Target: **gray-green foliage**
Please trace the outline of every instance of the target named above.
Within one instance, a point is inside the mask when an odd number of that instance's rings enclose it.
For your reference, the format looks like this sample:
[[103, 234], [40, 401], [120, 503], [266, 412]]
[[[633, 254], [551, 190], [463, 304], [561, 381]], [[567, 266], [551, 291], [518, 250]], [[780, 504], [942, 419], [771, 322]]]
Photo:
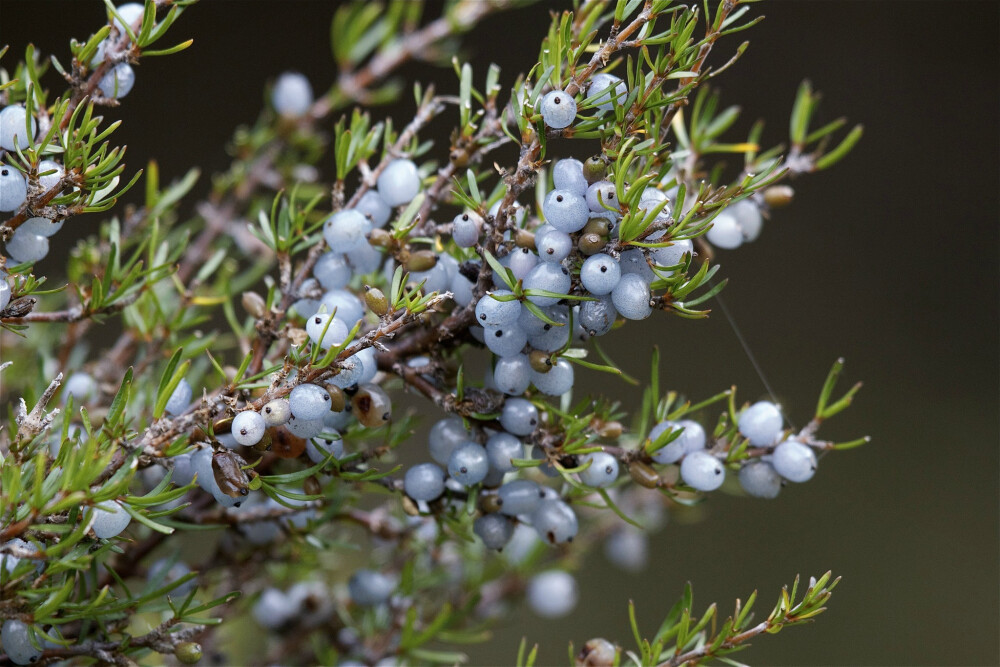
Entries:
[[[266, 108], [254, 125], [236, 130], [230, 170], [213, 177], [210, 196], [195, 205], [188, 201], [198, 168], [163, 186], [156, 163], [130, 170], [100, 108], [119, 103], [93, 95], [96, 83], [112, 65], [185, 49], [191, 41], [160, 49], [159, 40], [198, 16], [190, 1], [146, 0], [141, 20], [121, 31], [110, 3], [108, 24], [72, 48], [69, 68], [29, 47], [22, 62], [0, 73], [0, 103], [23, 103], [40, 124], [38, 137], [2, 159], [27, 175], [29, 200], [0, 224], [4, 241], [32, 214], [58, 220], [107, 211], [144, 175], [145, 195], [78, 241], [64, 272], [66, 285], [52, 290], [39, 265], [7, 265], [12, 298], [2, 316], [4, 400], [9, 418], [0, 440], [0, 616], [29, 623], [45, 658], [128, 663], [153, 652], [196, 661], [193, 638], [240, 660], [265, 661], [211, 627], [247, 613], [270, 586], [299, 601], [266, 659], [329, 664], [349, 656], [371, 663], [390, 656], [412, 664], [461, 662], [461, 644], [485, 640], [505, 600], [518, 596], [532, 575], [555, 564], [566, 567], [623, 523], [652, 528], [657, 511], [704, 500], [678, 477], [678, 465], [655, 465], [652, 455], [681, 435], [673, 429], [648, 438], [657, 422], [695, 417], [705, 424], [711, 452], [732, 472], [771, 453], [740, 435], [735, 387], [699, 402], [661, 388], [655, 349], [641, 407], [629, 416], [613, 396], [547, 398], [537, 390], [527, 396], [545, 418], [527, 439], [537, 455], [513, 460], [518, 475], [543, 482], [580, 513], [581, 529], [572, 546], [553, 549], [536, 539], [513, 555], [486, 554], [472, 527], [477, 516], [497, 511], [495, 486], [476, 484], [427, 504], [404, 497], [398, 449], [419, 450], [416, 413], [396, 410], [388, 420], [337, 425], [344, 453], [303, 459], [304, 443], [282, 431], [234, 455], [224, 445], [232, 414], [287, 396], [296, 384], [333, 382], [361, 352], [378, 361], [377, 383], [393, 395], [409, 387], [440, 413], [458, 415], [480, 441], [497, 428], [504, 397], [465, 373], [462, 359], [478, 347], [473, 338], [475, 300], [491, 288], [494, 270], [517, 301], [548, 325], [572, 327], [526, 299], [548, 296], [576, 303], [593, 299], [576, 282], [566, 295], [526, 288], [500, 260], [515, 247], [531, 247], [540, 205], [519, 221], [513, 204], [531, 188], [538, 203], [550, 188], [547, 161], [573, 153], [573, 139], [599, 140], [602, 149], [589, 164], [614, 185], [620, 221], [605, 250], [613, 255], [693, 239], [699, 252], [670, 267], [651, 266], [654, 311], [696, 319], [724, 285], [704, 236], [722, 210], [745, 199], [766, 210], [791, 198], [785, 179], [831, 167], [857, 143], [860, 127], [833, 143], [843, 120], [812, 129], [817, 97], [805, 83], [794, 102], [788, 146], [762, 147], [760, 123], [744, 138], [728, 139], [739, 112], [707, 86], [748, 48], [730, 38], [757, 23], [751, 3], [732, 1], [691, 7], [666, 0], [595, 0], [555, 14], [536, 62], [505, 91], [496, 66], [480, 73], [453, 56], [462, 35], [490, 14], [522, 3], [455, 0], [429, 19], [421, 2], [347, 3], [333, 14], [330, 46], [342, 75], [301, 117], [287, 119]], [[357, 205], [389, 161], [402, 155], [419, 163], [424, 189], [367, 240], [391, 262], [390, 269], [355, 273], [348, 288], [366, 300], [367, 312], [341, 343], [322, 350], [309, 342], [298, 306], [324, 296], [309, 274], [324, 251], [323, 224], [330, 213]], [[632, 616], [638, 649], [615, 657], [638, 664], [692, 664], [738, 650], [747, 638], [809, 620], [821, 611], [834, 585], [826, 574], [796, 603], [797, 580], [767, 619], [752, 626], [751, 599], [717, 629], [715, 606], [696, 620], [688, 590], [651, 640], [643, 639]], [[402, 88], [390, 74], [414, 55], [455, 67], [454, 91], [413, 86], [415, 114], [406, 124], [373, 121], [366, 107], [398, 99]], [[604, 372], [633, 384], [595, 340], [571, 335], [532, 363], [571, 362], [578, 372]], [[858, 387], [835, 399], [838, 360], [822, 388], [817, 410], [804, 428], [783, 430], [821, 452], [852, 448], [867, 439], [837, 444], [816, 438], [822, 423], [849, 405]], [[363, 564], [392, 574], [398, 585], [390, 605], [364, 609], [342, 594], [351, 572]], [[241, 488], [247, 501], [239, 509], [225, 509], [193, 480], [188, 457], [199, 448], [215, 453], [208, 464], [217, 486]], [[456, 307], [448, 290], [428, 291], [429, 269], [446, 254], [472, 283], [472, 304]], [[535, 103], [548, 90], [562, 89], [579, 101], [576, 122], [561, 131], [546, 127]], [[616, 456], [625, 472], [610, 490], [588, 488], [578, 476], [597, 450]], [[606, 114], [586, 92], [589, 77], [606, 70], [624, 78], [628, 94]], [[484, 237], [474, 248], [457, 247], [443, 223], [465, 207], [484, 220]], [[122, 536], [101, 540], [92, 532], [96, 506], [118, 501], [134, 521]], [[176, 561], [196, 541], [207, 549], [184, 575], [144, 577], [158, 557]], [[352, 405], [357, 417], [382, 397], [377, 387], [337, 389], [332, 400]], [[70, 397], [60, 386], [66, 376], [83, 370], [97, 379], [97, 396]], [[457, 123], [447, 148], [421, 138], [426, 124], [441, 115]], [[47, 157], [62, 160], [65, 176], [47, 192], [38, 186], [38, 164]], [[193, 404], [178, 415], [164, 408], [183, 378], [195, 388]], [[42, 85], [49, 62], [69, 85], [57, 96]], [[742, 173], [725, 179], [717, 155], [743, 156]], [[494, 171], [494, 149], [517, 146], [517, 161]], [[334, 176], [330, 182], [300, 178], [304, 168], [323, 165]], [[647, 187], [671, 194], [652, 207], [639, 203]], [[520, 664], [534, 661], [522, 645]]]

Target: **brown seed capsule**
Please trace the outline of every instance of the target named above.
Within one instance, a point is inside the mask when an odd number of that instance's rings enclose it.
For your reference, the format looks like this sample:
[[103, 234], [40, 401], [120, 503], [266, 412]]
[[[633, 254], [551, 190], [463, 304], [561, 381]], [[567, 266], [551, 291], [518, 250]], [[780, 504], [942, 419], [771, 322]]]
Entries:
[[787, 185], [775, 185], [766, 189], [763, 194], [765, 202], [772, 208], [780, 208], [786, 206], [791, 203], [794, 197], [794, 192], [793, 188]]
[[232, 416], [215, 421], [212, 430], [215, 435], [218, 435], [231, 433], [231, 427], [233, 420]]
[[598, 430], [598, 434], [603, 438], [613, 440], [619, 439], [623, 432], [623, 425], [619, 421], [604, 422]]
[[611, 227], [611, 220], [605, 217], [596, 217], [594, 218], [590, 218], [582, 230], [583, 234], [596, 234], [605, 237], [609, 234]]
[[452, 163], [459, 168], [464, 168], [468, 166], [469, 162], [469, 154], [465, 150], [453, 149], [449, 156]]
[[377, 228], [371, 231], [368, 238], [370, 245], [374, 246], [387, 248], [392, 246], [394, 239], [392, 235], [388, 230]]
[[241, 466], [246, 465], [246, 461], [232, 450], [224, 449], [214, 453], [212, 463], [214, 478], [221, 491], [226, 495], [233, 498], [247, 495], [249, 491], [249, 479]]
[[529, 356], [529, 360], [531, 367], [535, 372], [542, 373], [547, 373], [551, 370], [553, 363], [549, 353], [539, 350], [532, 350]]
[[586, 160], [583, 165], [583, 173], [588, 185], [604, 179], [606, 172], [606, 166], [603, 160], [599, 157], [591, 157]]
[[22, 317], [30, 313], [33, 309], [37, 302], [37, 298], [30, 296], [25, 296], [11, 301], [3, 312], [9, 317]]
[[436, 254], [431, 250], [425, 249], [411, 252], [405, 263], [405, 269], [410, 272], [421, 272], [430, 270], [436, 265], [438, 258]]
[[248, 291], [243, 293], [241, 299], [243, 307], [253, 318], [262, 318], [266, 313], [266, 302], [260, 295], [254, 292]]
[[637, 484], [647, 488], [657, 488], [660, 484], [660, 478], [656, 471], [650, 465], [640, 461], [634, 461], [629, 464], [628, 470], [631, 477]]
[[190, 435], [189, 441], [193, 443], [198, 442], [205, 442], [209, 441], [209, 437], [205, 430], [199, 426], [194, 428]]
[[498, 495], [494, 493], [482, 494], [479, 497], [479, 509], [485, 514], [495, 513], [500, 511], [501, 507], [501, 503]]
[[368, 308], [379, 317], [384, 316], [388, 311], [388, 302], [386, 297], [380, 289], [365, 285], [365, 301]]
[[179, 642], [174, 649], [174, 654], [178, 661], [184, 664], [195, 664], [199, 662], [203, 654], [202, 647], [197, 642]]
[[578, 241], [578, 248], [581, 253], [587, 256], [593, 255], [603, 250], [606, 244], [603, 238], [597, 234], [583, 234]]
[[265, 431], [260, 441], [259, 441], [250, 448], [259, 453], [270, 451], [272, 444], [272, 435], [269, 430], [265, 430]]
[[370, 428], [378, 427], [388, 422], [391, 417], [391, 400], [384, 390], [377, 385], [370, 383], [359, 386], [357, 393], [352, 398], [353, 413], [361, 424]]
[[420, 512], [419, 508], [415, 502], [407, 496], [403, 495], [401, 499], [403, 511], [407, 514], [411, 516], [419, 516]]
[[535, 249], [535, 234], [523, 229], [517, 229], [514, 233], [514, 238], [516, 246], [522, 248]]
[[303, 491], [308, 495], [321, 495], [322, 491], [322, 487], [318, 479], [314, 476], [310, 476], [303, 481]]
[[290, 432], [289, 430], [282, 426], [278, 426], [271, 429], [272, 448], [272, 452], [281, 458], [292, 459], [297, 458], [305, 451], [306, 445], [306, 441]]
[[602, 638], [595, 638], [587, 641], [575, 659], [575, 667], [610, 667], [614, 664], [617, 653], [617, 649], [614, 644], [607, 640]]
[[331, 410], [334, 412], [342, 412], [346, 405], [346, 398], [343, 389], [331, 384], [325, 385], [331, 399]]

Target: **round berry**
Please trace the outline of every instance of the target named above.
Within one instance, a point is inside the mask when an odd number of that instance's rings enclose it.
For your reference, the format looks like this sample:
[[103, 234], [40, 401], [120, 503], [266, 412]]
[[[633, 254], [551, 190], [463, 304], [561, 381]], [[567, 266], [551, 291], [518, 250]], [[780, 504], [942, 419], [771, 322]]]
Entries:
[[501, 512], [508, 516], [515, 516], [529, 514], [535, 511], [544, 497], [542, 489], [538, 484], [530, 480], [520, 479], [502, 484], [497, 493]]
[[386, 602], [395, 590], [397, 585], [395, 578], [372, 570], [363, 569], [354, 573], [348, 582], [348, 587], [351, 599], [357, 604], [364, 606], [374, 606]]
[[741, 486], [748, 495], [759, 498], [773, 499], [779, 495], [782, 483], [782, 479], [771, 464], [765, 461], [757, 460], [745, 464], [739, 471], [738, 478]]
[[578, 519], [570, 506], [561, 500], [553, 499], [543, 499], [531, 515], [531, 523], [541, 538], [551, 544], [559, 544], [571, 541], [576, 535], [578, 531]]
[[349, 334], [347, 325], [338, 317], [333, 317], [325, 313], [318, 313], [308, 318], [306, 322], [306, 331], [311, 341], [322, 349], [326, 349], [337, 346], [344, 342]]
[[584, 288], [594, 295], [604, 296], [611, 293], [621, 278], [621, 269], [618, 262], [612, 257], [606, 254], [600, 253], [591, 256], [583, 264], [580, 271], [580, 280]]
[[43, 191], [48, 191], [58, 186], [64, 174], [64, 170], [61, 164], [51, 159], [47, 159], [39, 162], [38, 169], [38, 182]]
[[624, 525], [614, 531], [604, 542], [604, 554], [609, 561], [621, 569], [630, 572], [637, 572], [643, 570], [648, 562], [649, 538], [646, 532], [629, 525]]
[[[542, 290], [562, 295], [567, 294], [570, 289], [572, 281], [568, 270], [560, 265], [547, 262], [541, 262], [531, 270], [522, 283], [525, 290]], [[529, 295], [528, 300], [539, 306], [548, 306], [555, 305], [561, 298], [557, 296]]]
[[341, 459], [344, 455], [343, 440], [339, 438], [313, 437], [307, 441], [305, 450], [308, 457], [313, 463], [319, 463], [327, 460], [328, 457], [332, 455], [334, 459]]
[[775, 404], [768, 401], [760, 401], [745, 409], [740, 415], [738, 421], [738, 428], [741, 434], [749, 440], [751, 445], [755, 447], [764, 447], [772, 445], [777, 439], [782, 430], [783, 420], [780, 410]]
[[508, 518], [500, 514], [493, 513], [482, 516], [474, 520], [473, 531], [483, 542], [488, 549], [502, 549], [510, 540], [514, 530], [514, 523]]
[[448, 417], [437, 421], [431, 429], [428, 439], [430, 456], [441, 465], [447, 465], [452, 453], [461, 444], [470, 440], [470, 433], [465, 427], [463, 421], [460, 417]]
[[571, 237], [564, 232], [554, 229], [541, 236], [536, 235], [535, 240], [539, 258], [544, 262], [558, 263], [570, 255], [573, 247], [573, 241]]
[[507, 357], [519, 354], [527, 342], [527, 336], [523, 330], [515, 324], [496, 327], [484, 327], [483, 333], [486, 346], [495, 354], [500, 357]]
[[646, 260], [643, 250], [638, 248], [621, 252], [619, 259], [619, 264], [622, 275], [631, 274], [637, 275], [649, 284], [657, 277]]
[[291, 415], [291, 411], [289, 401], [284, 398], [277, 398], [265, 404], [261, 410], [261, 414], [264, 419], [266, 426], [271, 427], [282, 425], [289, 421]]
[[720, 213], [714, 218], [712, 226], [706, 234], [706, 239], [716, 247], [724, 249], [737, 249], [743, 242], [743, 233], [735, 217], [727, 211]]
[[660, 248], [655, 248], [650, 250], [650, 256], [657, 265], [667, 267], [679, 265], [683, 260], [685, 254], [694, 255], [694, 247], [690, 238], [681, 240], [673, 241], [671, 245]]
[[97, 396], [98, 386], [96, 381], [89, 373], [82, 372], [72, 374], [65, 383], [62, 399], [64, 403], [72, 396], [76, 405], [88, 402]]
[[334, 251], [330, 251], [320, 256], [313, 268], [313, 274], [323, 288], [327, 290], [345, 288], [352, 277], [352, 269], [344, 255]]
[[47, 256], [49, 249], [49, 239], [25, 229], [21, 226], [16, 229], [6, 243], [7, 254], [16, 264], [37, 262]]
[[57, 233], [63, 226], [65, 220], [53, 221], [47, 218], [41, 217], [33, 217], [25, 221], [18, 229], [22, 230], [26, 233], [36, 234], [45, 237], [51, 237]]
[[510, 433], [500, 432], [490, 436], [487, 440], [486, 447], [487, 456], [491, 469], [506, 473], [516, 469], [513, 463], [514, 459], [524, 459], [524, 447], [520, 439]]
[[586, 195], [586, 203], [591, 211], [606, 214], [610, 208], [612, 213], [619, 211], [619, 204], [616, 189], [614, 183], [607, 181], [598, 181], [589, 186]]
[[581, 197], [585, 196], [588, 185], [583, 173], [583, 164], [578, 160], [569, 158], [556, 161], [553, 167], [553, 180], [555, 189], [568, 191]]
[[452, 223], [452, 238], [458, 246], [467, 248], [472, 247], [477, 243], [482, 230], [482, 218], [477, 214], [473, 212], [466, 212], [456, 215]]
[[743, 236], [743, 240], [750, 243], [759, 237], [763, 223], [763, 219], [759, 208], [755, 202], [748, 198], [740, 201], [733, 205], [728, 211], [735, 218]]
[[445, 484], [444, 473], [440, 467], [432, 463], [422, 463], [409, 468], [404, 477], [404, 491], [411, 499], [419, 501], [430, 501], [439, 497], [445, 491]]
[[530, 435], [539, 424], [539, 417], [537, 409], [529, 400], [517, 398], [509, 398], [505, 402], [501, 412], [500, 421], [505, 430], [515, 435]]
[[19, 665], [26, 665], [34, 663], [42, 657], [42, 651], [33, 644], [31, 626], [19, 620], [13, 619], [7, 619], [3, 623], [0, 633], [0, 642], [4, 651], [13, 663]]
[[517, 248], [504, 258], [508, 261], [506, 265], [511, 270], [516, 280], [523, 280], [538, 263], [539, 257], [533, 252], [527, 248]]
[[457, 447], [449, 458], [448, 465], [448, 472], [450, 476], [464, 486], [472, 486], [482, 481], [488, 473], [489, 465], [485, 449], [479, 444], [472, 442], [466, 442]]
[[771, 464], [776, 472], [784, 478], [797, 483], [805, 482], [812, 478], [817, 468], [817, 460], [813, 449], [807, 445], [794, 439], [789, 439], [779, 444], [774, 450], [771, 460]]
[[581, 230], [587, 223], [589, 219], [589, 213], [586, 200], [580, 195], [567, 190], [556, 189], [549, 192], [546, 196], [542, 206], [542, 211], [546, 221], [556, 229], [566, 233], [572, 233]]
[[333, 289], [326, 292], [321, 299], [321, 306], [325, 306], [328, 313], [335, 314], [336, 318], [344, 322], [350, 329], [358, 320], [363, 319], [365, 311], [364, 305], [358, 297], [346, 289]]
[[527, 356], [523, 354], [516, 354], [511, 356], [500, 358], [495, 365], [493, 375], [495, 384], [500, 391], [508, 395], [519, 396], [527, 389], [531, 382], [531, 367]]
[[574, 381], [574, 370], [572, 364], [564, 359], [559, 359], [547, 372], [541, 373], [531, 370], [531, 380], [538, 390], [545, 394], [552, 396], [560, 396], [572, 388]]
[[626, 84], [619, 77], [606, 73], [594, 74], [587, 90], [587, 98], [593, 98], [600, 94], [593, 102], [599, 110], [606, 111], [611, 110], [616, 103], [620, 104], [625, 101], [627, 94]]
[[355, 209], [367, 217], [375, 228], [383, 228], [392, 216], [392, 208], [386, 203], [378, 192], [374, 190], [368, 190], [362, 196], [356, 205]]
[[725, 468], [717, 458], [705, 451], [696, 451], [685, 456], [681, 464], [680, 471], [681, 477], [685, 483], [696, 490], [706, 492], [715, 490], [722, 484], [725, 478]]
[[560, 570], [549, 570], [534, 576], [528, 584], [527, 595], [528, 602], [533, 611], [538, 615], [547, 618], [558, 618], [566, 616], [575, 608], [578, 598], [578, 589], [576, 581], [570, 574]]
[[333, 251], [341, 253], [349, 253], [357, 249], [366, 239], [366, 235], [371, 231], [372, 223], [365, 215], [355, 209], [345, 209], [333, 214], [326, 219], [323, 228], [323, 235], [326, 242]]
[[553, 90], [542, 97], [539, 109], [547, 126], [557, 129], [561, 129], [571, 125], [576, 115], [577, 106], [573, 97], [561, 90]]
[[395, 159], [388, 164], [378, 177], [377, 182], [378, 193], [387, 205], [393, 207], [409, 203], [419, 192], [421, 181], [416, 164], [408, 159]]
[[627, 319], [638, 320], [647, 318], [652, 312], [650, 301], [651, 295], [648, 283], [637, 274], [627, 274], [622, 276], [612, 292], [612, 299], [617, 312]]
[[590, 462], [589, 467], [580, 473], [580, 480], [587, 486], [598, 488], [603, 488], [611, 485], [617, 480], [619, 469], [618, 460], [613, 456], [605, 452], [593, 452], [584, 456], [580, 464]]
[[233, 436], [238, 443], [245, 446], [251, 446], [257, 444], [263, 436], [266, 425], [263, 417], [258, 413], [252, 410], [246, 410], [239, 413], [235, 416], [231, 425], [231, 431]]
[[299, 419], [308, 421], [322, 418], [331, 408], [331, 397], [327, 390], [317, 385], [311, 384], [300, 384], [293, 388], [289, 395], [289, 403], [292, 415]]
[[93, 521], [92, 528], [96, 536], [101, 539], [109, 539], [122, 533], [131, 521], [131, 516], [117, 500], [109, 500], [95, 506], [93, 510]]
[[132, 67], [127, 63], [119, 63], [104, 74], [98, 85], [102, 95], [107, 98], [116, 99], [120, 99], [126, 96], [133, 88], [135, 81], [135, 73]]
[[275, 629], [284, 625], [297, 614], [298, 610], [285, 593], [275, 588], [269, 588], [264, 590], [252, 609], [252, 615], [260, 626], [270, 629]]
[[34, 138], [37, 131], [37, 124], [34, 118], [30, 118], [30, 137], [27, 133], [29, 128], [25, 125], [28, 118], [25, 106], [16, 104], [4, 107], [0, 114], [0, 148], [13, 152], [18, 148], [23, 151], [29, 147], [29, 141]]
[[617, 311], [610, 296], [606, 296], [593, 301], [585, 301], [580, 305], [579, 316], [579, 323], [590, 336], [602, 336], [611, 330], [617, 317]]
[[281, 115], [292, 117], [299, 117], [306, 114], [313, 102], [313, 92], [309, 81], [303, 74], [296, 72], [285, 72], [279, 76], [272, 91], [272, 102], [275, 109]]
[[0, 163], [0, 211], [8, 212], [17, 210], [25, 201], [27, 196], [27, 190], [25, 180], [20, 171], [8, 165]]
[[516, 299], [503, 300], [493, 297], [500, 297], [507, 298], [513, 295], [511, 291], [504, 289], [488, 292], [477, 303], [475, 311], [477, 323], [484, 327], [500, 327], [516, 323], [520, 316], [521, 308], [520, 302]]
[[650, 432], [648, 439], [654, 443], [663, 433], [669, 431], [673, 432], [680, 430], [679, 434], [670, 442], [653, 453], [652, 458], [658, 463], [675, 463], [688, 454], [705, 448], [706, 440], [705, 432], [701, 425], [691, 420], [684, 420], [677, 422], [666, 420], [657, 424]]
[[191, 402], [193, 391], [191, 386], [186, 379], [182, 378], [172, 393], [166, 404], [165, 410], [168, 414], [177, 415], [183, 413]]

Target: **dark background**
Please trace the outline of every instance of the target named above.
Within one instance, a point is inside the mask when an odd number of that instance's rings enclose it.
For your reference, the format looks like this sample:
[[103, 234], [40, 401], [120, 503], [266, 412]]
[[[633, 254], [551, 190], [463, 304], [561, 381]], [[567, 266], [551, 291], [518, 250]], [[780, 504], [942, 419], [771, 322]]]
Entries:
[[[871, 446], [826, 458], [813, 482], [787, 488], [773, 503], [714, 494], [699, 523], [675, 521], [655, 538], [649, 570], [639, 575], [620, 574], [596, 552], [581, 572], [581, 606], [569, 622], [542, 622], [525, 609], [486, 646], [470, 648], [474, 663], [510, 663], [521, 635], [543, 643], [542, 663], [565, 662], [565, 643], [602, 635], [630, 645], [625, 601], [635, 598], [642, 627], [651, 634], [688, 579], [702, 608], [714, 599], [728, 609], [733, 598], [760, 588], [763, 615], [781, 586], [795, 576], [832, 570], [845, 578], [818, 624], [763, 638], [738, 658], [758, 664], [999, 664], [998, 652], [998, 264], [998, 3], [778, 2], [754, 6], [768, 18], [746, 34], [752, 45], [742, 61], [717, 80], [726, 102], [742, 104], [745, 128], [758, 116], [769, 120], [765, 144], [783, 141], [794, 91], [805, 76], [825, 95], [818, 123], [842, 114], [865, 124], [865, 138], [850, 157], [829, 172], [797, 180], [795, 205], [777, 213], [757, 243], [721, 256], [722, 274], [731, 280], [724, 297], [780, 398], [800, 424], [807, 420], [829, 363], [842, 354], [848, 361], [844, 382], [866, 381], [855, 406], [821, 432], [836, 441], [871, 434]], [[128, 144], [132, 169], [156, 156], [166, 181], [196, 163], [209, 173], [229, 164], [223, 148], [236, 125], [253, 121], [262, 105], [264, 82], [289, 67], [301, 70], [321, 89], [333, 78], [328, 31], [333, 2], [215, 2], [197, 4], [173, 29], [174, 42], [192, 36], [196, 44], [183, 54], [142, 63], [135, 90], [112, 115], [125, 119], [118, 138]], [[745, 399], [765, 392], [724, 317], [699, 322], [663, 318], [619, 332], [608, 348], [626, 370], [645, 378], [650, 339], [683, 355], [664, 355], [664, 383], [697, 399], [736, 383]], [[11, 45], [8, 68], [29, 40], [68, 63], [68, 38], [85, 38], [104, 18], [100, 2], [2, 1], [0, 41]], [[503, 65], [505, 85], [534, 61], [551, 6], [541, 5], [490, 19], [466, 40], [480, 81], [490, 60]], [[458, 91], [452, 72], [413, 63], [402, 74]], [[626, 405], [638, 399], [638, 389], [580, 372], [590, 389], [617, 390]], [[721, 64], [736, 40], [719, 46], [712, 62]], [[401, 120], [412, 108], [412, 95], [392, 112]], [[57, 266], [67, 250], [56, 248], [48, 266]], [[97, 216], [79, 220], [95, 229]]]

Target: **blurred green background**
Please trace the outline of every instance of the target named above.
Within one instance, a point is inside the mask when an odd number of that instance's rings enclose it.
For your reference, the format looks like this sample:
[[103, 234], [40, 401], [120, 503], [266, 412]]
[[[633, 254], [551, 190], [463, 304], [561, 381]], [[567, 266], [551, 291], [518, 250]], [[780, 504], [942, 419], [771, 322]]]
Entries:
[[[740, 62], [716, 81], [726, 103], [739, 103], [745, 115], [733, 140], [757, 118], [767, 119], [766, 145], [783, 140], [795, 88], [807, 76], [824, 95], [819, 123], [843, 114], [866, 125], [865, 137], [853, 154], [830, 172], [797, 180], [795, 205], [777, 212], [757, 243], [721, 255], [721, 275], [731, 279], [723, 297], [792, 419], [805, 423], [830, 362], [846, 356], [845, 384], [862, 378], [866, 385], [854, 407], [821, 432], [836, 441], [871, 434], [871, 446], [826, 458], [812, 483], [786, 488], [776, 502], [715, 495], [703, 508], [703, 522], [673, 522], [654, 538], [649, 569], [640, 574], [621, 574], [595, 552], [580, 575], [582, 597], [576, 614], [563, 622], [547, 622], [521, 609], [488, 646], [470, 648], [473, 664], [510, 664], [521, 636], [542, 643], [542, 663], [564, 663], [566, 642], [604, 636], [630, 645], [625, 602], [636, 600], [641, 625], [651, 633], [689, 580], [699, 608], [761, 590], [763, 607], [796, 573], [817, 574], [829, 569], [844, 577], [828, 611], [816, 625], [761, 639], [739, 658], [755, 664], [1000, 664], [998, 602], [998, 251], [998, 82], [1000, 5], [994, 2], [772, 2], [754, 6], [768, 18], [746, 34], [752, 45]], [[134, 92], [110, 115], [126, 120], [117, 137], [129, 145], [128, 162], [134, 170], [155, 156], [166, 181], [196, 164], [209, 173], [229, 164], [224, 147], [235, 125], [253, 122], [262, 104], [264, 82], [286, 69], [299, 69], [321, 90], [336, 76], [329, 53], [330, 2], [234, 2], [202, 2], [180, 20], [174, 35], [196, 39], [184, 54], [142, 63]], [[628, 372], [646, 378], [650, 341], [687, 352], [662, 359], [664, 383], [698, 399], [736, 383], [747, 400], [765, 391], [722, 315], [698, 323], [663, 317], [621, 330], [607, 347]], [[68, 62], [68, 38], [84, 38], [103, 21], [102, 3], [4, 0], [0, 9], [0, 41], [20, 54], [28, 41]], [[551, 2], [494, 17], [467, 37], [467, 52], [481, 78], [489, 61], [502, 65], [505, 85], [533, 62], [551, 10], [569, 5]], [[638, 402], [639, 390], [595, 373], [579, 373], [584, 389], [614, 391], [626, 405]], [[458, 90], [452, 72], [417, 63], [402, 69], [403, 78], [437, 82], [439, 91]], [[396, 108], [375, 110], [402, 119], [413, 109], [411, 95]], [[722, 42], [711, 62], [720, 65], [738, 42]], [[45, 262], [57, 267], [69, 249], [59, 246]], [[100, 220], [93, 215], [73, 222], [91, 232]], [[443, 143], [451, 120], [434, 124]]]

